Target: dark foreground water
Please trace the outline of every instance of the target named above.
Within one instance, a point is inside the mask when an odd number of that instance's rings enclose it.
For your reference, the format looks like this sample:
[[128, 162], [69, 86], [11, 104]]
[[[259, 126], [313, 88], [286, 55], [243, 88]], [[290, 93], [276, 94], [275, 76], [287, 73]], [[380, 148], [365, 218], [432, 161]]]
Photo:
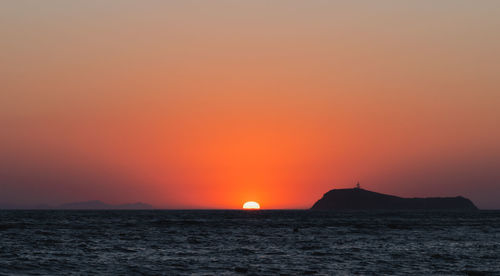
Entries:
[[77, 274], [142, 275], [231, 275], [241, 273], [260, 275], [298, 274], [383, 275], [426, 275], [430, 274], [449, 275], [483, 274], [500, 275], [500, 212], [488, 211], [462, 213], [394, 212], [388, 213], [368, 212], [264, 211], [0, 211], [0, 275], [22, 274], [65, 275]]

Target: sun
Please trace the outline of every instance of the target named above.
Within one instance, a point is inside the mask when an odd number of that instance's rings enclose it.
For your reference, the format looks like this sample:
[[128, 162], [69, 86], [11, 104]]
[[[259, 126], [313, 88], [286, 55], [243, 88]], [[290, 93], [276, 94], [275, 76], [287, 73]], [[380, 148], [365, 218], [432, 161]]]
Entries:
[[254, 201], [248, 201], [243, 204], [243, 209], [260, 209], [260, 207], [259, 203], [258, 203]]

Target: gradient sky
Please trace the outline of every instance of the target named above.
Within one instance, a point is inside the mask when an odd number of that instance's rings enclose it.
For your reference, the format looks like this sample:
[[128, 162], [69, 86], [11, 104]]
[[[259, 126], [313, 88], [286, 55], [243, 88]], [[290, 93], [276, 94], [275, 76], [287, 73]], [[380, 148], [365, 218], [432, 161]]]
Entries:
[[358, 179], [366, 189], [403, 196], [466, 196], [482, 208], [500, 208], [500, 1], [98, 1], [29, 1], [14, 0], [0, 2], [0, 203], [19, 204], [56, 204], [74, 201], [97, 199], [112, 203], [143, 201], [164, 208], [239, 208], [247, 200], [257, 200], [263, 208], [308, 208], [327, 191], [333, 188], [353, 187]]

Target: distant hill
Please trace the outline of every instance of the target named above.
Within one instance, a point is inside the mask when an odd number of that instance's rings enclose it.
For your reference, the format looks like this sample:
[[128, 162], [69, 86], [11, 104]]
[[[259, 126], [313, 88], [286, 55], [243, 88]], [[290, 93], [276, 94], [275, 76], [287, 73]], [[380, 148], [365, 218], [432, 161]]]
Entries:
[[13, 205], [4, 203], [0, 203], [0, 209], [13, 209], [16, 207], [14, 206]]
[[138, 202], [136, 203], [129, 203], [115, 206], [117, 207], [117, 209], [131, 210], [148, 209], [153, 209], [154, 207], [150, 205], [145, 203]]
[[72, 210], [141, 210], [154, 209], [154, 207], [148, 204], [139, 202], [135, 203], [131, 203], [115, 205], [105, 203], [101, 201], [97, 200], [92, 200], [94, 201], [76, 202], [68, 203], [56, 206], [44, 204], [32, 205], [16, 205], [10, 204], [0, 203], [0, 209], [14, 209], [47, 210], [55, 210], [59, 209]]
[[111, 209], [130, 210], [134, 210], [153, 209], [153, 206], [141, 202], [135, 203], [130, 203], [118, 205], [110, 205], [98, 200], [92, 201], [78, 202], [70, 203], [66, 203], [55, 208], [58, 209], [76, 209], [81, 210], [96, 209]]
[[55, 208], [60, 209], [111, 209], [112, 205], [109, 205], [103, 202], [96, 200], [93, 201], [77, 202], [63, 204]]
[[405, 198], [374, 192], [359, 188], [351, 189], [333, 189], [323, 195], [324, 196], [312, 206], [311, 210], [477, 210], [477, 207], [468, 199], [460, 196], [456, 197], [411, 198]]

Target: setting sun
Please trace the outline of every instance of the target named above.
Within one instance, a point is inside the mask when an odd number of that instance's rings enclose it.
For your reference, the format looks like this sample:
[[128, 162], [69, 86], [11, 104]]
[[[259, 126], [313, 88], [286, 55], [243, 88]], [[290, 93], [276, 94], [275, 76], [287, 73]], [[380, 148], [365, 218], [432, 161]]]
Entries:
[[259, 203], [253, 201], [249, 201], [245, 203], [244, 202], [243, 209], [260, 209], [260, 207]]

